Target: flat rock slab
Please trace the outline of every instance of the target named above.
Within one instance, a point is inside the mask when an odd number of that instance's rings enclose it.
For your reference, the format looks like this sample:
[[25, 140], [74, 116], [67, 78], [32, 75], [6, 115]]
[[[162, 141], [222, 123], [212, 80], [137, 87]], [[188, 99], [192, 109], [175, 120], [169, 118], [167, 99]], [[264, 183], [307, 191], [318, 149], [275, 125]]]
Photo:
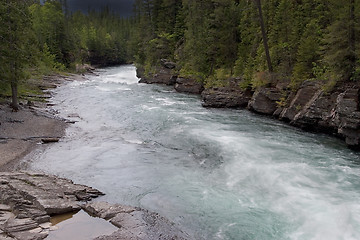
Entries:
[[176, 225], [158, 214], [139, 208], [117, 204], [111, 204], [104, 202], [92, 202], [83, 206], [83, 209], [92, 215], [107, 219], [114, 225], [120, 229], [109, 236], [102, 236], [95, 239], [98, 240], [113, 240], [117, 239], [130, 240], [134, 239], [139, 240], [181, 240], [190, 239], [190, 237], [175, 226]]
[[54, 176], [29, 172], [0, 172], [0, 240], [16, 239], [21, 240], [38, 240], [45, 239], [53, 228], [50, 222], [50, 216], [72, 212], [83, 209], [90, 214], [107, 220], [120, 229], [110, 235], [98, 237], [96, 240], [107, 240], [120, 239], [124, 240], [133, 239], [155, 240], [162, 239], [190, 239], [190, 237], [179, 229], [174, 224], [158, 214], [139, 208], [117, 204], [110, 204], [106, 202], [88, 202], [104, 193], [92, 188], [84, 185], [74, 184], [72, 181]]
[[75, 211], [81, 209], [81, 205], [90, 200], [104, 194], [99, 191], [90, 187], [84, 185], [74, 184], [72, 181], [54, 176], [27, 172], [0, 172], [0, 239], [19, 239], [23, 240], [30, 239], [44, 239], [48, 234], [49, 228], [43, 226], [50, 226], [47, 224], [50, 220], [50, 216]]

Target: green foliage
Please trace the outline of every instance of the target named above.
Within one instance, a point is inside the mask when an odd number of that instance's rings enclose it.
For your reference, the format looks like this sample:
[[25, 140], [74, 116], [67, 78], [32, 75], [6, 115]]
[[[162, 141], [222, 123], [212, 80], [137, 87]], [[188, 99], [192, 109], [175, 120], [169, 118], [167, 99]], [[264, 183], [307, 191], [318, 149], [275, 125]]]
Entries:
[[12, 1], [8, 0], [0, 2], [0, 37], [1, 41], [0, 46], [0, 80], [3, 84], [7, 84], [11, 85], [12, 95], [12, 106], [14, 110], [18, 110], [17, 93], [18, 84], [28, 78], [29, 76], [27, 69], [33, 59], [33, 35], [31, 29], [31, 17], [28, 11], [28, 6], [26, 1]]
[[216, 69], [214, 74], [206, 79], [205, 82], [205, 88], [216, 87], [223, 87], [227, 85], [228, 83], [227, 79], [228, 79], [232, 76], [231, 74], [231, 70], [222, 68], [218, 69]]
[[132, 23], [130, 19], [124, 19], [110, 13], [109, 9], [105, 9], [101, 12], [91, 12], [86, 15], [80, 12], [72, 14], [67, 12], [63, 1], [48, 0], [41, 4], [37, 1], [29, 0], [5, 0], [0, 2], [0, 92], [6, 94], [11, 84], [14, 105], [16, 105], [17, 93], [25, 93], [31, 84], [26, 84], [25, 79], [34, 78], [40, 78], [45, 74], [49, 74], [53, 72], [60, 72], [74, 68], [78, 64], [90, 63], [103, 66], [123, 63], [130, 59], [127, 49]]
[[293, 71], [293, 75], [291, 80], [291, 84], [292, 88], [296, 88], [300, 86], [302, 82], [309, 79], [313, 79], [315, 77], [314, 72], [314, 65], [319, 61], [320, 57], [320, 45], [322, 33], [319, 25], [316, 19], [314, 19], [307, 24], [304, 32], [300, 40], [297, 55], [297, 61], [295, 64]]
[[[192, 1], [188, 0], [176, 1], [176, 8], [173, 1], [157, 0], [151, 1], [137, 0], [138, 18], [138, 28], [134, 30], [137, 40], [132, 46], [135, 50], [135, 61], [150, 68], [150, 66], [158, 66], [161, 58], [167, 58], [177, 61], [181, 74], [188, 74], [204, 80], [207, 87], [214, 86], [222, 86], [223, 80], [217, 75], [225, 69], [230, 70], [230, 77], [242, 77], [241, 86], [245, 88], [250, 87], [254, 88], [274, 84], [274, 79], [265, 74], [268, 69], [257, 7], [252, 1], [214, 0], [207, 1], [201, 0]], [[359, 41], [360, 31], [359, 14], [360, 10], [359, 1], [351, 0], [304, 0], [300, 1], [284, 0], [267, 0], [262, 2], [262, 10], [273, 69], [281, 79], [290, 80], [290, 86], [294, 91], [306, 80], [320, 80], [326, 85], [332, 86], [339, 80], [358, 80], [360, 75], [359, 57], [360, 53], [360, 45]]]

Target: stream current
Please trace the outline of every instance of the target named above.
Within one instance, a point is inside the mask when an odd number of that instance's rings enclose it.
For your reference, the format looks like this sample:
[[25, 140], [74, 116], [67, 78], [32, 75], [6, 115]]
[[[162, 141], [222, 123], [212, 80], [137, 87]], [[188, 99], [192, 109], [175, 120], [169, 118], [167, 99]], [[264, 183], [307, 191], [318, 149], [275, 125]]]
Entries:
[[88, 80], [69, 82], [55, 90], [55, 96], [52, 100], [61, 117], [77, 121], [67, 129], [66, 135], [61, 141], [46, 148], [40, 148], [27, 158], [30, 169], [59, 175], [96, 188], [106, 193], [100, 200], [137, 206], [159, 213], [174, 222], [194, 239], [275, 240], [289, 239], [310, 240], [356, 240], [360, 239], [360, 155], [351, 151], [339, 140], [328, 136], [306, 133], [275, 120], [253, 114], [245, 110], [227, 110], [202, 108], [199, 96], [177, 93], [169, 86], [139, 84], [135, 74], [135, 67], [131, 65], [102, 69], [98, 76], [89, 76]]

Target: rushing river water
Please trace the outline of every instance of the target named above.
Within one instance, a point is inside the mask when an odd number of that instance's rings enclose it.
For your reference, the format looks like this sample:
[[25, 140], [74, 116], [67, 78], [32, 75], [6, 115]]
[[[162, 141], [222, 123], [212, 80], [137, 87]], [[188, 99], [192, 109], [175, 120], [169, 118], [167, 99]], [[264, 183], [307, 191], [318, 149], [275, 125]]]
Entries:
[[341, 141], [328, 136], [309, 134], [276, 121], [253, 114], [245, 110], [222, 110], [202, 108], [199, 96], [176, 93], [171, 87], [155, 85], [138, 84], [134, 66], [128, 65], [101, 70], [100, 76], [91, 76], [89, 80], [71, 82], [57, 89], [53, 100], [62, 117], [78, 120], [76, 124], [70, 126], [64, 139], [60, 142], [31, 155], [30, 168], [55, 174], [98, 188], [107, 194], [101, 200], [138, 206], [157, 212], [174, 222], [195, 239], [278, 240], [287, 239], [360, 240], [360, 155], [347, 149]]

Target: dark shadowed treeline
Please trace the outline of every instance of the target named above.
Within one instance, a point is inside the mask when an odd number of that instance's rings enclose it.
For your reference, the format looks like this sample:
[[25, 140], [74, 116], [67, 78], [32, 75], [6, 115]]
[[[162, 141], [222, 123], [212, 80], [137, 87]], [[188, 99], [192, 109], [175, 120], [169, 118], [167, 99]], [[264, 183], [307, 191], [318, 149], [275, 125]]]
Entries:
[[195, 77], [204, 82], [206, 86], [222, 85], [225, 79], [232, 77], [242, 77], [242, 86], [254, 88], [269, 84], [274, 78], [289, 82], [289, 87], [296, 89], [306, 80], [323, 80], [324, 89], [330, 89], [339, 81], [352, 81], [359, 80], [360, 66], [359, 60], [360, 50], [359, 31], [360, 25], [359, 21], [360, 7], [359, 1], [351, 0], [303, 0], [299, 1], [287, 0], [184, 0], [180, 1], [170, 0], [137, 0], [135, 9], [136, 19], [136, 33], [131, 40], [134, 51], [135, 61], [145, 67], [146, 73], [151, 73], [160, 63], [160, 59], [165, 58], [178, 63], [177, 69], [181, 75], [188, 75]]

